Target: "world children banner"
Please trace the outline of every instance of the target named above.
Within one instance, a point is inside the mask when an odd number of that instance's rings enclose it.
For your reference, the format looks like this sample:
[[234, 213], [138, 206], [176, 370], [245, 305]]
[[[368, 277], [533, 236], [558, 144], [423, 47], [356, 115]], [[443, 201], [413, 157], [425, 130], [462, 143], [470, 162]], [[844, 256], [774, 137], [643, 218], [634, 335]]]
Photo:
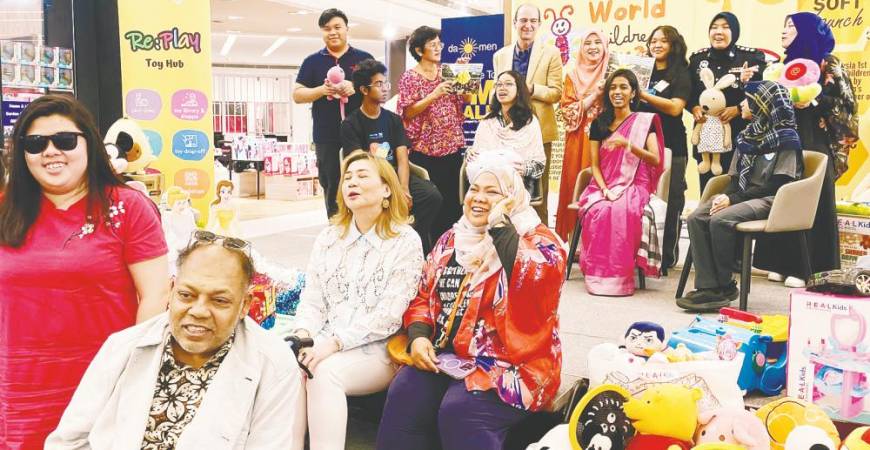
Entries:
[[504, 45], [504, 15], [488, 15], [482, 16], [442, 19], [441, 26], [441, 39], [445, 46], [442, 55], [442, 63], [454, 63], [458, 58], [465, 57], [470, 58], [470, 63], [478, 63], [483, 64], [483, 76], [478, 91], [472, 94], [471, 102], [464, 105], [464, 131], [467, 147], [472, 144], [479, 121], [489, 112], [489, 97], [494, 85], [493, 60], [494, 53]]
[[[870, 202], [870, 153], [867, 148], [870, 137], [870, 92], [867, 87], [870, 82], [870, 67], [866, 57], [870, 40], [870, 2], [863, 0], [708, 0], [704, 1], [674, 0], [511, 0], [511, 12], [522, 3], [531, 2], [541, 9], [543, 17], [541, 27], [542, 39], [555, 45], [567, 56], [565, 68], [570, 69], [580, 45], [578, 37], [584, 29], [593, 28], [602, 30], [609, 38], [611, 52], [634, 53], [644, 52], [648, 35], [657, 25], [673, 25], [685, 38], [690, 52], [709, 46], [708, 27], [710, 19], [719, 11], [730, 11], [737, 15], [741, 23], [739, 44], [763, 49], [783, 56], [781, 45], [781, 28], [786, 15], [800, 11], [809, 11], [818, 14], [832, 27], [837, 43], [834, 52], [842, 61], [854, 84], [860, 117], [861, 141], [851, 148], [849, 163], [850, 169], [837, 181], [837, 198]], [[551, 180], [560, 172], [562, 151], [560, 143], [554, 143]], [[687, 177], [691, 197], [697, 198], [699, 193], [692, 159]], [[683, 120], [691, 127], [690, 116], [686, 113]]]

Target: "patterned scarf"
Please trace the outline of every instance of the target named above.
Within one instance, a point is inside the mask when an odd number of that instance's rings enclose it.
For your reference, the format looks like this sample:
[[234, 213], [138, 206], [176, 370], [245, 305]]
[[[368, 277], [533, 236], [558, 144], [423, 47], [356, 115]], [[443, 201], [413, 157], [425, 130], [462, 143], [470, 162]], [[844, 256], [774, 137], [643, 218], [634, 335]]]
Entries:
[[771, 81], [749, 82], [745, 89], [747, 101], [753, 116], [750, 123], [737, 137], [737, 150], [739, 157], [737, 168], [739, 185], [743, 191], [747, 188], [753, 163], [758, 155], [789, 150], [801, 151], [801, 144], [796, 129], [794, 109], [788, 90], [780, 84]]

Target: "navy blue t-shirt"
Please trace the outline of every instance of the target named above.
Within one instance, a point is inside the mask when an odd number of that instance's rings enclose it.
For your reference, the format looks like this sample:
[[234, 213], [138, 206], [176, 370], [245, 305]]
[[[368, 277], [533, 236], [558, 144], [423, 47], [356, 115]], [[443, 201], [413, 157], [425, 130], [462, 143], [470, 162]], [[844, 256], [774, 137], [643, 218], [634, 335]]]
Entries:
[[[323, 84], [326, 78], [328, 70], [337, 64], [341, 66], [345, 73], [345, 80], [351, 80], [353, 72], [360, 62], [367, 59], [373, 59], [372, 55], [364, 51], [350, 47], [338, 60], [330, 54], [326, 48], [310, 55], [304, 59], [298, 73], [296, 82], [308, 88], [315, 88]], [[313, 135], [313, 142], [318, 143], [340, 143], [339, 131], [341, 122], [339, 100], [330, 100], [325, 97], [322, 97], [312, 103]], [[346, 116], [361, 106], [361, 95], [357, 92], [349, 98], [345, 108]]]

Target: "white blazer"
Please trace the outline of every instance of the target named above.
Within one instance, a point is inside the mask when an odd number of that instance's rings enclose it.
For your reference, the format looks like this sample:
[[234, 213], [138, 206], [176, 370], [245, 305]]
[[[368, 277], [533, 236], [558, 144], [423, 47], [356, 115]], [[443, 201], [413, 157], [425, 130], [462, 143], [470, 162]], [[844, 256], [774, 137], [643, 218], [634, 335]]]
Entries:
[[[193, 420], [188, 424], [176, 445], [176, 450], [267, 449], [286, 449], [292, 447], [292, 432], [295, 422], [304, 418], [306, 412], [298, 410], [300, 391], [302, 384], [299, 370], [287, 345], [247, 317], [237, 327], [234, 342], [213, 379]], [[168, 313], [164, 313], [143, 323], [114, 334], [108, 338], [88, 368], [56, 430], [47, 437], [45, 449], [140, 450], [158, 376], [164, 339], [168, 330]]]

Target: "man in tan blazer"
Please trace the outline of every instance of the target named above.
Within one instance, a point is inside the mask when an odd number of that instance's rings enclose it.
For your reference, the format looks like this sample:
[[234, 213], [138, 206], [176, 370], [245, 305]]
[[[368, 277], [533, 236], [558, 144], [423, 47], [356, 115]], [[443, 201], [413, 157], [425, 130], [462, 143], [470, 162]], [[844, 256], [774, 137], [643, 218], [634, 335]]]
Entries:
[[560, 101], [562, 90], [562, 66], [560, 52], [554, 45], [535, 40], [541, 23], [541, 12], [536, 6], [529, 4], [522, 4], [515, 11], [513, 23], [516, 42], [501, 49], [494, 54], [493, 61], [495, 76], [505, 71], [514, 70], [525, 76], [532, 98], [532, 108], [541, 126], [546, 162], [542, 177], [544, 202], [536, 209], [543, 223], [549, 225], [547, 206], [549, 179], [549, 169], [551, 157], [551, 145], [558, 137], [557, 125], [553, 105]]

